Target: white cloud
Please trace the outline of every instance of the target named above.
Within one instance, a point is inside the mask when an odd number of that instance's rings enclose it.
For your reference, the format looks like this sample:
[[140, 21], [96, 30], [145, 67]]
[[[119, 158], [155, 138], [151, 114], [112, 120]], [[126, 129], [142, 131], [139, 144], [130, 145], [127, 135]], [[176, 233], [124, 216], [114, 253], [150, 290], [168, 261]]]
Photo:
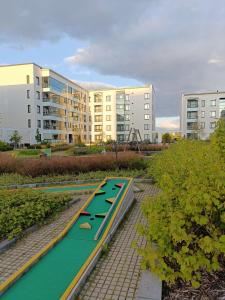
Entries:
[[180, 118], [178, 117], [164, 117], [162, 118], [156, 118], [156, 128], [164, 131], [168, 130], [179, 131], [180, 129]]
[[116, 87], [114, 86], [113, 85], [102, 82], [87, 82], [79, 81], [75, 81], [75, 83], [76, 83], [84, 88], [88, 90], [103, 89], [110, 89]]
[[224, 65], [225, 61], [221, 59], [212, 58], [208, 60], [208, 64], [223, 65]]
[[66, 36], [80, 41], [87, 46], [77, 49], [71, 49], [71, 55], [64, 60], [81, 70], [92, 70], [104, 75], [114, 75], [126, 78], [132, 78], [144, 83], [153, 83], [156, 88], [156, 109], [159, 116], [166, 116], [178, 115], [182, 92], [189, 92], [197, 90], [211, 90], [224, 89], [225, 68], [221, 67], [225, 65], [225, 42], [224, 38], [225, 26], [225, 9], [224, 0], [190, 0], [186, 1], [176, 0], [97, 0], [93, 1], [87, 0], [66, 0], [62, 1], [46, 0], [43, 7], [43, 1], [8, 0], [1, 3], [0, 18], [0, 43], [17, 46], [21, 45], [25, 48], [45, 40], [54, 41]]

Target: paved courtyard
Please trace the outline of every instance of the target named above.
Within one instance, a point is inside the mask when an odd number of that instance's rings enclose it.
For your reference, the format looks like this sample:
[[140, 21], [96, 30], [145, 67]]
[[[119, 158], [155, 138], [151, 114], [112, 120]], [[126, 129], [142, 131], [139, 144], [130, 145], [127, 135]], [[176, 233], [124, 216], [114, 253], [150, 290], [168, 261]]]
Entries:
[[132, 246], [133, 240], [137, 241], [139, 245], [145, 245], [145, 241], [143, 238], [139, 237], [136, 231], [136, 224], [142, 221], [141, 203], [145, 195], [154, 195], [157, 191], [153, 185], [145, 184], [140, 185], [144, 188], [144, 192], [139, 193], [135, 193], [137, 201], [129, 213], [125, 221], [121, 225], [115, 235], [109, 246], [109, 251], [101, 257], [96, 267], [85, 284], [79, 297], [80, 300], [96, 300], [100, 299], [111, 300], [131, 300], [136, 299], [136, 294], [139, 282], [141, 272], [140, 259], [136, 251]]

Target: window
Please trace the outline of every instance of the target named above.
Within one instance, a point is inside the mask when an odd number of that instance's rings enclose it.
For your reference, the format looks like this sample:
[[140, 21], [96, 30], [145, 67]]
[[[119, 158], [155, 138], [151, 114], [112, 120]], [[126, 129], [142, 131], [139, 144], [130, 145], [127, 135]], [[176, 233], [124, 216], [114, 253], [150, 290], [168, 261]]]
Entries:
[[210, 122], [210, 128], [213, 129], [216, 127], [216, 122]]
[[211, 106], [216, 106], [216, 100], [211, 100]]
[[122, 104], [117, 104], [116, 107], [117, 110], [124, 110], [124, 105]]
[[187, 108], [197, 108], [198, 106], [198, 100], [196, 99], [188, 99], [187, 102]]
[[36, 91], [36, 97], [39, 101], [40, 99], [40, 92], [38, 91]]
[[198, 123], [196, 122], [187, 122], [187, 130], [198, 130]]
[[41, 128], [41, 120], [37, 120], [37, 127], [40, 128]]
[[150, 99], [150, 93], [145, 93], [144, 95], [144, 99]]
[[111, 115], [106, 115], [106, 121], [111, 121]]
[[205, 111], [201, 111], [201, 117], [204, 118], [205, 116]]
[[95, 105], [94, 108], [94, 112], [102, 112], [102, 106], [100, 105]]
[[101, 141], [102, 139], [102, 135], [95, 135], [95, 141]]
[[151, 104], [148, 103], [144, 104], [144, 108], [145, 110], [149, 110], [150, 109], [150, 105]]
[[31, 105], [28, 105], [27, 108], [27, 112], [30, 113], [31, 113]]
[[106, 127], [106, 131], [111, 131], [111, 125], [107, 125]]
[[125, 100], [128, 101], [130, 100], [130, 95], [128, 94], [125, 95]]
[[150, 135], [148, 134], [144, 134], [144, 140], [150, 140]]
[[27, 95], [27, 99], [30, 99], [30, 90], [28, 90], [26, 91]]
[[111, 111], [111, 105], [106, 105], [106, 111]]
[[27, 84], [30, 84], [30, 76], [28, 75], [27, 74], [26, 79]]
[[149, 114], [145, 114], [144, 117], [145, 120], [149, 120], [150, 119], [150, 115]]
[[130, 115], [127, 114], [123, 117], [125, 117], [125, 121], [130, 121]]
[[211, 111], [211, 117], [216, 117], [216, 111]]
[[95, 125], [94, 128], [95, 128], [95, 132], [101, 132], [102, 130], [102, 125]]
[[129, 111], [130, 109], [130, 105], [125, 105], [125, 111]]
[[41, 108], [38, 104], [37, 106], [37, 113], [40, 114], [41, 112]]
[[196, 111], [188, 111], [187, 114], [187, 119], [197, 119], [198, 117], [198, 112]]
[[28, 119], [28, 128], [31, 128], [31, 119]]
[[125, 127], [124, 129], [124, 124], [117, 124], [117, 131], [124, 131]]
[[129, 131], [130, 130], [130, 126], [131, 125], [127, 124], [125, 126], [125, 131]]
[[117, 140], [120, 141], [124, 141], [124, 134], [118, 134], [117, 136]]
[[201, 100], [201, 106], [204, 107], [205, 107], [205, 100]]
[[144, 130], [150, 130], [150, 124], [144, 124]]
[[111, 97], [112, 96], [108, 95], [106, 97], [106, 102], [110, 102], [111, 101]]
[[205, 128], [205, 122], [201, 122], [200, 126], [202, 130], [203, 129]]
[[102, 122], [103, 118], [102, 115], [97, 115], [94, 117], [94, 121], [97, 122]]
[[36, 85], [38, 85], [39, 87], [40, 83], [40, 79], [37, 75], [36, 78]]

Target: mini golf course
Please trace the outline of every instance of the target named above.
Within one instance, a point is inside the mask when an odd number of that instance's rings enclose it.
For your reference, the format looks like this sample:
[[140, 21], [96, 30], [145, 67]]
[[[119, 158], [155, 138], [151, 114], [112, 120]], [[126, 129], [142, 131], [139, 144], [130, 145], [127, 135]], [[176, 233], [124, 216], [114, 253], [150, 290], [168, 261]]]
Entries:
[[132, 179], [124, 178], [109, 178], [100, 184], [96, 190], [79, 211], [72, 219], [62, 233], [29, 261], [23, 267], [0, 286], [0, 299], [25, 300], [29, 299], [36, 300], [73, 299], [73, 296], [77, 294], [81, 286], [95, 265], [103, 247], [109, 241], [132, 202], [133, 200]]

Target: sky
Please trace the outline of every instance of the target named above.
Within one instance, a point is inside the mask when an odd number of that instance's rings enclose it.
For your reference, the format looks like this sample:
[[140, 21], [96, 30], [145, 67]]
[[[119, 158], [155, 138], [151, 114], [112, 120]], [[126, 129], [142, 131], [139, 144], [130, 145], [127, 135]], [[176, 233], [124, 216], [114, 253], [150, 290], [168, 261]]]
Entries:
[[225, 0], [106, 0], [38, 0], [8, 0], [1, 3], [0, 18], [0, 64], [8, 64], [34, 62], [42, 66], [51, 68], [69, 78], [89, 87], [104, 86], [133, 86], [153, 83], [156, 95], [156, 105], [157, 127], [165, 129], [179, 129], [179, 119], [181, 99], [181, 93], [186, 92], [225, 90]]

